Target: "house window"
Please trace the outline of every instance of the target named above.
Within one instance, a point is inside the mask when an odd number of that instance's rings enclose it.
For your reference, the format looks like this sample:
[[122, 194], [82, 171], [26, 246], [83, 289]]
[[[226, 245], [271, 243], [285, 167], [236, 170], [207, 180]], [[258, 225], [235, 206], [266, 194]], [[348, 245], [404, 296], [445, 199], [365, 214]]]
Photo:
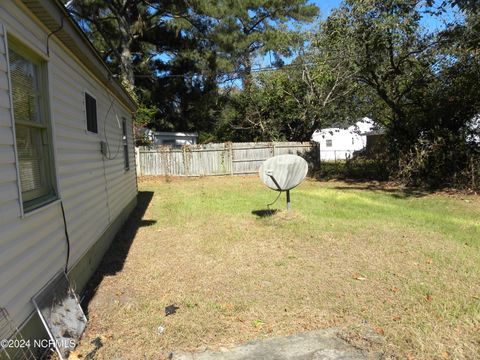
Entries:
[[98, 133], [97, 120], [97, 108], [96, 99], [87, 93], [85, 93], [85, 103], [86, 111], [87, 127], [87, 131], [94, 133]]
[[9, 65], [13, 106], [18, 162], [19, 180], [24, 211], [32, 210], [54, 199], [56, 195], [54, 184], [51, 138], [49, 131], [49, 123], [46, 106], [46, 68], [44, 63], [39, 59], [31, 55], [29, 51], [21, 47], [9, 46]]
[[125, 118], [122, 118], [122, 137], [123, 141], [124, 159], [124, 168], [125, 170], [129, 170], [129, 154], [128, 145], [127, 126], [127, 122]]
[[326, 142], [326, 147], [332, 147], [332, 140], [331, 139], [327, 139]]

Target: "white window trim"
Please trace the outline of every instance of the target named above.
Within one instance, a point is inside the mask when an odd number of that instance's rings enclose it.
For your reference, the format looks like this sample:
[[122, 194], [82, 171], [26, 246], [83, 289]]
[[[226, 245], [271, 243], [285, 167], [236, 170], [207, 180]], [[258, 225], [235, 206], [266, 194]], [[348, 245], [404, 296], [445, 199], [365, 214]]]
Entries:
[[[9, 94], [11, 127], [12, 131], [16, 174], [17, 180], [18, 199], [20, 210], [20, 217], [25, 218], [44, 209], [49, 208], [51, 204], [56, 204], [60, 199], [58, 185], [58, 177], [56, 156], [56, 152], [53, 129], [53, 119], [51, 109], [51, 88], [48, 73], [50, 64], [47, 57], [37, 51], [32, 47], [17, 38], [8, 31], [5, 25], [2, 25], [3, 28], [4, 40], [6, 51], [8, 90]], [[25, 48], [27, 52], [31, 52], [34, 56], [39, 58], [45, 64], [41, 64], [42, 87], [47, 94], [43, 100], [43, 115], [47, 119], [46, 130], [48, 139], [50, 144], [48, 147], [50, 184], [54, 191], [54, 193], [50, 198], [46, 198], [45, 201], [41, 202], [36, 206], [26, 211], [23, 202], [23, 197], [21, 189], [21, 183], [19, 165], [19, 160], [16, 133], [16, 127], [13, 103], [13, 97], [9, 51], [10, 47], [9, 42], [9, 37], [13, 37], [16, 44], [18, 41], [18, 47]]]
[[18, 151], [16, 137], [16, 133], [14, 117], [13, 100], [13, 95], [11, 78], [10, 74], [11, 74], [9, 54], [9, 50], [8, 33], [5, 25], [2, 25], [3, 29], [5, 47], [6, 53], [7, 71], [8, 87], [10, 107], [10, 114], [11, 126], [13, 137], [13, 144], [14, 150], [15, 164], [17, 183], [18, 197], [20, 209], [20, 216], [23, 217], [25, 213], [24, 214], [24, 210], [21, 189], [21, 185], [19, 165]]

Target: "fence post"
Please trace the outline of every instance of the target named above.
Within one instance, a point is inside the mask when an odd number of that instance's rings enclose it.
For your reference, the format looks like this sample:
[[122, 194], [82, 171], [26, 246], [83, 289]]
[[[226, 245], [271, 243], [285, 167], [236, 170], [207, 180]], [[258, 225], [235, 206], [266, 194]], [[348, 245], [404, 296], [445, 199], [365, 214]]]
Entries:
[[272, 142], [272, 157], [275, 156], [275, 142]]
[[472, 155], [470, 160], [471, 162], [471, 184], [472, 190], [475, 190], [476, 188], [475, 173], [474, 158]]
[[189, 175], [189, 165], [188, 160], [189, 162], [188, 155], [187, 151], [191, 151], [191, 145], [183, 145], [181, 149], [182, 149], [182, 157], [184, 174], [187, 178]]
[[137, 176], [141, 176], [141, 167], [142, 169], [140, 162], [140, 152], [139, 147], [135, 147], [135, 156], [136, 170]]
[[232, 176], [234, 175], [234, 171], [233, 166], [234, 166], [233, 157], [233, 143], [229, 143], [228, 145], [229, 149], [230, 167], [230, 175]]

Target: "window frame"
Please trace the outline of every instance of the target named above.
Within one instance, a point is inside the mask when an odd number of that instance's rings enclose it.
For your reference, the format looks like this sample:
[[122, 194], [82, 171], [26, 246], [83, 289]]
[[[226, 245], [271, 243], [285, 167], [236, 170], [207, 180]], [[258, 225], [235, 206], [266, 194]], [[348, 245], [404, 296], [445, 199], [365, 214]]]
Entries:
[[128, 142], [128, 134], [127, 127], [128, 123], [126, 118], [122, 116], [122, 138], [124, 154], [124, 170], [129, 172], [130, 168], [130, 158]]
[[[85, 116], [85, 132], [90, 135], [95, 136], [99, 136], [99, 132], [98, 111], [98, 101], [97, 97], [92, 94], [93, 93], [87, 90], [83, 90], [83, 109]], [[87, 95], [91, 97], [91, 98], [95, 100], [96, 121], [96, 132], [90, 131], [88, 128], [88, 121], [87, 100]]]
[[[15, 164], [17, 171], [17, 184], [22, 216], [59, 199], [57, 183], [52, 119], [50, 105], [50, 92], [48, 70], [48, 59], [34, 51], [33, 49], [7, 32], [6, 35], [7, 71], [11, 111], [12, 128], [14, 140]], [[19, 120], [15, 120], [15, 113], [13, 95], [13, 86], [11, 66], [11, 53], [12, 51], [24, 58], [36, 66], [38, 100], [40, 122], [35, 122]], [[41, 144], [43, 161], [42, 160], [43, 179], [46, 185], [40, 189], [31, 190], [23, 193], [21, 185], [20, 162], [18, 151], [17, 130], [17, 126], [21, 126], [30, 129], [40, 129]]]
[[333, 139], [326, 139], [326, 147], [333, 147]]

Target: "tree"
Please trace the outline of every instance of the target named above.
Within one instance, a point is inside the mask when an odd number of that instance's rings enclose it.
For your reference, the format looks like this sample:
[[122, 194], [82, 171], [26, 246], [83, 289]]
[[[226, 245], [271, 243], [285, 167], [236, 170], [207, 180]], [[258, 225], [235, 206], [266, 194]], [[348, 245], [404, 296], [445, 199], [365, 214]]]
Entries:
[[159, 53], [175, 47], [175, 43], [178, 39], [177, 28], [185, 22], [175, 20], [182, 20], [187, 18], [187, 12], [188, 8], [184, 1], [108, 0], [87, 0], [70, 2], [69, 10], [87, 33], [95, 46], [107, 63], [111, 65], [113, 72], [118, 74], [124, 86], [133, 93], [135, 82], [135, 73], [139, 71], [155, 71], [155, 58]]
[[306, 0], [249, 0], [245, 1], [233, 0], [225, 0], [217, 1], [210, 0], [201, 2], [200, 12], [214, 19], [214, 27], [211, 32], [211, 39], [221, 55], [230, 63], [231, 69], [241, 76], [243, 88], [248, 93], [252, 80], [252, 63], [256, 56], [271, 53], [279, 64], [281, 55], [290, 57], [294, 48], [301, 39], [298, 32], [292, 28], [291, 23], [294, 22], [298, 24], [311, 22], [318, 15], [318, 8], [312, 4], [308, 4]]
[[[344, 63], [354, 75], [361, 96], [357, 96], [364, 114], [372, 117], [387, 128], [390, 148], [386, 155], [390, 159], [391, 171], [412, 182], [422, 181], [436, 185], [456, 181], [463, 175], [470, 161], [470, 152], [466, 139], [466, 126], [479, 111], [480, 92], [475, 84], [479, 82], [478, 52], [472, 34], [476, 23], [471, 13], [467, 14], [465, 25], [460, 24], [448, 25], [447, 30], [436, 33], [428, 33], [421, 28], [420, 21], [424, 14], [441, 13], [442, 9], [435, 10], [432, 3], [406, 0], [366, 0], [362, 1], [346, 0], [339, 9], [332, 14], [323, 25], [322, 30], [327, 42], [345, 44]], [[474, 3], [462, 2], [468, 6]]]
[[331, 56], [343, 57], [350, 70], [355, 76], [354, 80], [364, 88], [365, 95], [362, 100], [365, 111], [370, 113], [378, 121], [396, 133], [396, 144], [400, 145], [416, 136], [419, 130], [415, 123], [410, 122], [412, 113], [422, 112], [425, 103], [421, 100], [434, 76], [433, 72], [435, 40], [420, 32], [420, 24], [421, 14], [419, 9], [420, 1], [400, 0], [381, 1], [377, 0], [356, 1], [348, 0], [329, 17], [322, 29], [327, 41], [337, 45], [337, 49], [343, 44], [347, 50], [338, 55], [335, 51]]
[[315, 6], [306, 4], [306, 0], [272, 1], [236, 1], [232, 0], [212, 1], [196, 1], [96, 0], [89, 0], [81, 2], [74, 2], [71, 10], [115, 73], [119, 75], [127, 89], [149, 108], [156, 106], [158, 110], [150, 125], [159, 129], [201, 130], [211, 132], [215, 126], [215, 119], [224, 103], [225, 98], [218, 85], [229, 78], [228, 73], [243, 77], [246, 88], [250, 86], [252, 60], [257, 54], [271, 51], [275, 56], [291, 54], [293, 44], [285, 41], [285, 33], [294, 38], [296, 32], [285, 27], [289, 21], [311, 21], [318, 11]]
[[[156, 112], [146, 125], [154, 128], [168, 130], [198, 130], [210, 125], [209, 113], [217, 95], [215, 54], [206, 37], [211, 27], [211, 20], [207, 17], [199, 15], [188, 1], [105, 0], [88, 0], [73, 3], [70, 10], [92, 41], [114, 73], [118, 74], [123, 84], [139, 102], [149, 109], [156, 108]], [[205, 116], [198, 116], [202, 109]], [[145, 121], [144, 112], [141, 121]]]

